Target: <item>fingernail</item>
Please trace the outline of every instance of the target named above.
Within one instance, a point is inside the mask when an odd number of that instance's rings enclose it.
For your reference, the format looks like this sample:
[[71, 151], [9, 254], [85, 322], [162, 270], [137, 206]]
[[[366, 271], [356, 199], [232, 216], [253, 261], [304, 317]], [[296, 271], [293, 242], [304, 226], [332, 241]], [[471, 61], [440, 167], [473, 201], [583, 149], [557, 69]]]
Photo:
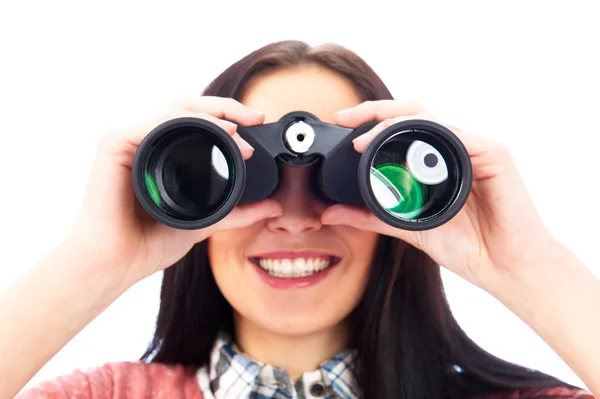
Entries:
[[323, 224], [337, 224], [336, 219], [338, 220], [340, 219], [336, 216], [337, 212], [334, 210], [332, 210], [323, 215], [326, 216], [321, 218]]
[[282, 213], [282, 211], [280, 210], [273, 210], [269, 215], [269, 217], [277, 217], [281, 215]]
[[350, 112], [351, 108], [346, 108], [344, 109], [343, 109], [334, 113], [334, 117], [338, 115], [342, 115], [346, 114]]
[[244, 140], [242, 140], [241, 143], [242, 147], [247, 150], [254, 151], [254, 148], [248, 143]]
[[363, 134], [362, 134], [353, 140], [353, 143], [357, 141], [369, 141], [373, 139], [376, 135], [380, 133], [381, 130], [377, 129], [378, 130], [373, 129]]
[[353, 145], [354, 144], [359, 143], [367, 139], [367, 138], [371, 136], [367, 133], [364, 133], [357, 137], [352, 140]]
[[252, 108], [249, 108], [252, 112], [257, 114], [261, 116], [265, 116], [266, 115], [262, 112]]

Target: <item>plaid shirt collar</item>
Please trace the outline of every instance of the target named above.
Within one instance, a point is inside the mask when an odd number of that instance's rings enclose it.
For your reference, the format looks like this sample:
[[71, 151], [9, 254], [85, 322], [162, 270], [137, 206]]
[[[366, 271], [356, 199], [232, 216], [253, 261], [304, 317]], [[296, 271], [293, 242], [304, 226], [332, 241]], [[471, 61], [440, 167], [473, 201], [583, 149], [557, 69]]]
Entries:
[[345, 350], [329, 360], [322, 363], [317, 370], [304, 373], [295, 385], [286, 372], [281, 368], [262, 363], [251, 359], [242, 352], [228, 335], [220, 333], [211, 351], [210, 364], [199, 369], [197, 376], [204, 398], [209, 399], [234, 398], [283, 399], [307, 399], [320, 398], [331, 399], [335, 398], [356, 399], [360, 397], [360, 393], [356, 383], [354, 372], [356, 351], [351, 349]]

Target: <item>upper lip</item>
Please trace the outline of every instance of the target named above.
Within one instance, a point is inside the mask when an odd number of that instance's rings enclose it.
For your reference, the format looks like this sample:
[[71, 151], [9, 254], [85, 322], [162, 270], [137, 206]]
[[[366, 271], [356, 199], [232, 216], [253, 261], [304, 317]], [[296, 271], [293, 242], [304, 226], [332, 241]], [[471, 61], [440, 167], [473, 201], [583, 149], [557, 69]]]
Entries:
[[278, 251], [264, 252], [256, 254], [250, 256], [250, 258], [309, 258], [324, 257], [322, 258], [331, 257], [339, 258], [341, 257], [333, 253], [327, 251], [317, 250], [282, 250]]

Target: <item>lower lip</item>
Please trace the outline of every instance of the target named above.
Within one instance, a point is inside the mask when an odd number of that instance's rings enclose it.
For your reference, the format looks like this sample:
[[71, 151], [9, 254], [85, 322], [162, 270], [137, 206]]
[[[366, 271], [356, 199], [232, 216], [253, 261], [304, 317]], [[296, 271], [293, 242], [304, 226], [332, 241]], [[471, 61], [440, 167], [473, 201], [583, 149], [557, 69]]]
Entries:
[[299, 288], [304, 288], [312, 286], [318, 283], [327, 277], [331, 271], [333, 269], [341, 262], [339, 261], [323, 270], [310, 276], [295, 278], [284, 278], [272, 276], [255, 263], [250, 261], [250, 262], [263, 282], [272, 287], [280, 289]]

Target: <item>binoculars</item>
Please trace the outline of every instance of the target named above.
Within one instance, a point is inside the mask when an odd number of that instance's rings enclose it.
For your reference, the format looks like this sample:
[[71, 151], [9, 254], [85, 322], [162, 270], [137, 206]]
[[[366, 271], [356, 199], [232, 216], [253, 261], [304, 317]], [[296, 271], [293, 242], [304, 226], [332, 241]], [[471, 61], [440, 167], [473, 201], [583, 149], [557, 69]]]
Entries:
[[389, 126], [374, 138], [362, 154], [355, 150], [352, 140], [374, 127], [377, 122], [369, 122], [355, 129], [322, 122], [313, 114], [301, 111], [288, 113], [276, 122], [248, 127], [238, 126], [236, 132], [254, 148], [252, 156], [245, 161], [234, 139], [218, 125], [200, 118], [184, 117], [169, 120], [154, 128], [142, 141], [135, 154], [132, 172], [133, 186], [138, 200], [144, 209], [157, 221], [178, 229], [199, 229], [212, 225], [226, 216], [237, 204], [263, 200], [274, 194], [279, 185], [282, 165], [310, 169], [311, 183], [309, 189], [327, 202], [365, 206], [381, 220], [397, 228], [414, 231], [432, 229], [448, 221], [457, 214], [466, 201], [472, 185], [472, 168], [468, 152], [456, 135], [443, 125], [427, 120], [405, 120]]

